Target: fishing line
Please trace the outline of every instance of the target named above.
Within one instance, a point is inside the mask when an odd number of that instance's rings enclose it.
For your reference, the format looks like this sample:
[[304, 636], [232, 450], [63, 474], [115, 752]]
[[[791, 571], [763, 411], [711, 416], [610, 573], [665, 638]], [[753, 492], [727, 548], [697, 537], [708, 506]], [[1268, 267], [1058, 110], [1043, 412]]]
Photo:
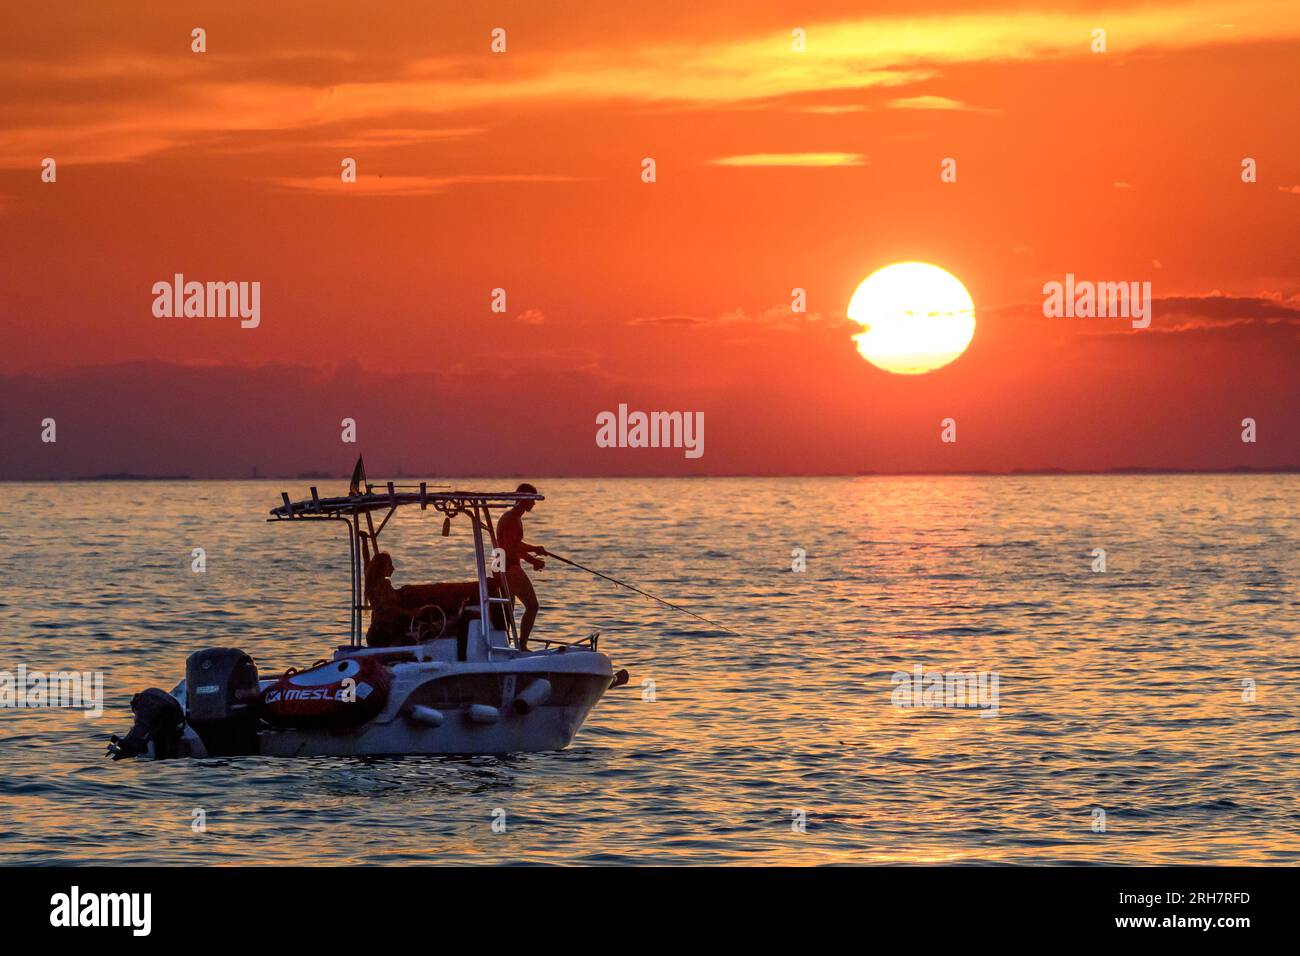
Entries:
[[548, 550], [543, 549], [542, 554], [553, 558], [578, 569], [633, 591], [651, 599], [665, 606], [696, 618], [712, 626], [739, 636], [743, 636], [740, 632], [681, 606], [663, 599], [627, 582], [622, 581], [573, 561]]

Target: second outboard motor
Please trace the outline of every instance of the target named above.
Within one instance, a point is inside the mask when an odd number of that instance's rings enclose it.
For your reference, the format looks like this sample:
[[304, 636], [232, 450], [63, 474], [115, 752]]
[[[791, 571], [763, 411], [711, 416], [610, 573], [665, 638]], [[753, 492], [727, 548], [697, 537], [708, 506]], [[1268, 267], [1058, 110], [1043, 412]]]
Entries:
[[188, 722], [201, 739], [209, 755], [223, 756], [258, 753], [256, 704], [259, 697], [258, 674], [256, 664], [250, 656], [236, 648], [210, 648], [192, 654], [186, 662], [186, 693]]
[[107, 753], [115, 760], [134, 757], [146, 752], [149, 742], [154, 744], [154, 757], [159, 760], [178, 756], [184, 715], [178, 701], [165, 691], [157, 688], [149, 688], [135, 695], [131, 701], [131, 709], [136, 721], [125, 738], [112, 736]]

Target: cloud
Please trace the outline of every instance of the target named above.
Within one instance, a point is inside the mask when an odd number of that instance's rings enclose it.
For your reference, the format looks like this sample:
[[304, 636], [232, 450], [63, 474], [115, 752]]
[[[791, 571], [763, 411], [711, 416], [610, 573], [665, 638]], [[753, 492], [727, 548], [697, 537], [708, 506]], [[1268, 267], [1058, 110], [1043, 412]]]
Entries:
[[[1211, 333], [1247, 328], [1265, 334], [1288, 330], [1300, 331], [1300, 297], [1288, 299], [1276, 294], [1263, 294], [1256, 296], [1227, 295], [1216, 290], [1204, 295], [1156, 297], [1152, 300], [1152, 325], [1141, 334], [1166, 334]], [[1134, 334], [1126, 322], [1116, 325], [1101, 321], [1080, 320], [1079, 332], [1089, 335], [1119, 335]]]
[[[291, 475], [309, 470], [346, 475], [356, 454], [341, 452], [335, 428], [326, 440], [314, 429], [265, 428], [266, 408], [291, 421], [338, 420], [347, 415], [363, 423], [366, 461], [373, 477], [395, 469], [445, 475], [451, 466], [463, 473], [507, 475], [525, 467], [546, 475], [595, 467], [587, 409], [594, 395], [628, 394], [628, 384], [601, 369], [600, 358], [583, 349], [543, 352], [512, 348], [505, 342], [491, 356], [464, 358], [453, 349], [436, 371], [399, 372], [354, 361], [308, 366], [283, 363], [186, 363], [143, 361], [62, 369], [43, 374], [0, 373], [0, 393], [8, 397], [0, 420], [0, 480], [52, 477], [63, 478], [119, 472], [246, 478], [254, 466], [261, 475]], [[26, 424], [48, 416], [78, 439], [43, 445]], [[519, 403], [519, 388], [537, 389], [555, 402]], [[507, 446], [491, 440], [506, 421], [518, 428]], [[184, 404], [150, 401], [148, 395], [183, 394]], [[485, 375], [503, 387], [483, 389]], [[454, 425], [448, 423], [445, 410], [455, 408]]]
[[1291, 186], [1282, 186], [1276, 187], [1281, 191], [1293, 194], [1300, 195], [1300, 185], [1293, 185]]
[[381, 128], [361, 130], [354, 135], [350, 133], [328, 144], [335, 147], [344, 148], [354, 145], [369, 147], [397, 146], [419, 144], [448, 140], [459, 140], [483, 134], [486, 130], [482, 128], [465, 127], [467, 128]]
[[515, 321], [522, 324], [533, 325], [542, 325], [546, 320], [546, 316], [541, 310], [535, 309], [529, 309], [522, 312], [515, 317]]
[[775, 153], [742, 155], [718, 158], [711, 161], [715, 165], [755, 167], [826, 167], [859, 166], [867, 164], [867, 157], [857, 153], [827, 152], [823, 153]]
[[[1229, 329], [1247, 327], [1266, 333], [1286, 329], [1300, 330], [1300, 296], [1289, 297], [1267, 292], [1252, 296], [1227, 294], [1215, 290], [1201, 295], [1153, 297], [1151, 306], [1153, 319], [1150, 328], [1140, 331], [1142, 335], [1224, 331]], [[1071, 320], [1048, 320], [1042, 316], [1042, 300], [979, 308], [979, 320], [1005, 320], [1035, 324], [1046, 323], [1045, 327], [1068, 329], [1085, 336], [1104, 336], [1137, 334], [1126, 320], [1081, 319]]]
[[271, 181], [283, 188], [346, 196], [411, 196], [441, 193], [454, 186], [490, 183], [547, 183], [581, 181], [581, 177], [522, 174], [497, 175], [409, 176], [359, 175], [355, 183], [344, 183], [338, 174], [312, 177], [278, 177]]
[[[0, 60], [0, 123], [7, 131], [0, 148], [0, 165], [18, 169], [43, 154], [78, 163], [124, 162], [194, 143], [215, 131], [275, 131], [288, 135], [344, 123], [357, 129], [392, 127], [392, 117], [424, 117], [487, 109], [528, 110], [538, 105], [581, 106], [601, 102], [707, 105], [753, 103], [802, 94], [887, 88], [920, 81], [950, 64], [1091, 56], [1087, 41], [1097, 17], [1088, 10], [1050, 9], [870, 16], [807, 25], [807, 53], [792, 53], [788, 28], [746, 36], [723, 31], [696, 39], [566, 49], [566, 39], [517, 49], [486, 70], [482, 53], [360, 61], [348, 54], [349, 35], [338, 39], [339, 50], [280, 51], [225, 60], [123, 52], [64, 65], [11, 56]], [[1195, 0], [1108, 10], [1105, 27], [1125, 51], [1183, 49], [1300, 37], [1300, 22], [1286, 5], [1263, 0]], [[933, 109], [943, 97], [907, 98]], [[1221, 25], [1231, 17], [1236, 28], [1228, 33]]]
[[840, 105], [811, 105], [799, 107], [798, 111], [807, 113], [823, 115], [835, 115], [867, 111], [868, 107], [862, 104], [844, 104]]
[[935, 95], [917, 95], [908, 97], [897, 98], [890, 101], [887, 106], [896, 109], [929, 110], [981, 111], [977, 107], [973, 107], [956, 100], [947, 97]]
[[1279, 295], [1241, 296], [1227, 295], [1216, 291], [1205, 295], [1157, 298], [1153, 304], [1164, 313], [1200, 319], [1205, 324], [1228, 322], [1278, 320], [1290, 323], [1300, 322], [1300, 299], [1286, 299]]
[[635, 317], [629, 320], [627, 324], [634, 326], [681, 326], [685, 327], [702, 326], [712, 324], [712, 320], [686, 314], [672, 314], [663, 316], [645, 317]]
[[691, 327], [695, 328], [745, 326], [769, 329], [792, 330], [818, 326], [825, 327], [839, 325], [858, 330], [858, 326], [848, 321], [842, 312], [821, 313], [817, 312], [795, 313], [789, 305], [782, 304], [754, 314], [740, 308], [708, 317], [703, 317], [680, 313], [649, 317], [636, 317], [628, 321], [627, 325], [642, 326]]

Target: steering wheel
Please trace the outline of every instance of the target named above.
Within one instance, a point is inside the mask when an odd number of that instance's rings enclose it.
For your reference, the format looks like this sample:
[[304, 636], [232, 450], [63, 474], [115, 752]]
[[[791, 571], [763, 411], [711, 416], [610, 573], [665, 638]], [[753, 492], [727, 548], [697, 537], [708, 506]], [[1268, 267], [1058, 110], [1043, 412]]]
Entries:
[[[408, 632], [420, 643], [442, 637], [446, 631], [447, 621], [446, 614], [439, 605], [431, 604], [420, 608], [412, 613], [410, 628]], [[436, 629], [431, 621], [421, 621], [420, 619], [431, 612], [436, 612], [437, 622]]]

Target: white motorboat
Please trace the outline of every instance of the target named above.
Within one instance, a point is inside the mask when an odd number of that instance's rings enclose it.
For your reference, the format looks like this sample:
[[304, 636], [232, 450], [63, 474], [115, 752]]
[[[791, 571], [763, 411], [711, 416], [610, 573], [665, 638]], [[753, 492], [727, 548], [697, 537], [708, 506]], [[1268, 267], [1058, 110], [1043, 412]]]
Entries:
[[[332, 755], [497, 754], [559, 750], [566, 747], [607, 689], [627, 683], [627, 671], [614, 672], [609, 658], [598, 650], [598, 634], [566, 642], [533, 638], [537, 649], [521, 648], [491, 510], [544, 499], [537, 493], [431, 490], [427, 484], [378, 486], [355, 478], [346, 497], [322, 498], [313, 486], [310, 498], [295, 502], [282, 492], [283, 503], [270, 511], [270, 524], [336, 522], [346, 529], [350, 555], [352, 603], [349, 642], [312, 667], [271, 677], [258, 673], [256, 662], [238, 648], [205, 648], [188, 657], [185, 678], [169, 693], [153, 687], [132, 699], [135, 726], [125, 738], [112, 737], [111, 756], [197, 757], [248, 754], [287, 757]], [[476, 581], [402, 588], [424, 604], [395, 645], [375, 646], [375, 621], [364, 635], [361, 627], [368, 613], [365, 573], [388, 521], [400, 510], [416, 506], [443, 514], [442, 535], [447, 537], [456, 518], [469, 519]]]

